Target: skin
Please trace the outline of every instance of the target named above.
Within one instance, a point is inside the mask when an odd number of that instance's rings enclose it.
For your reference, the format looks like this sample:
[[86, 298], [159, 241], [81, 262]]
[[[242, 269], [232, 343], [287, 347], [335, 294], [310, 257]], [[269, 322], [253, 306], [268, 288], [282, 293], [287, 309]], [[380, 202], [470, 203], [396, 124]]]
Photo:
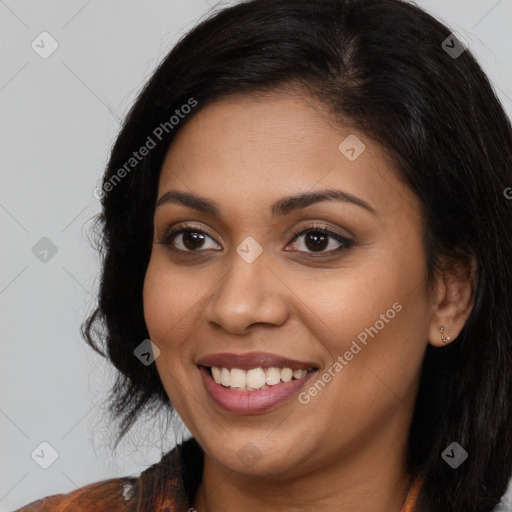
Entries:
[[[419, 382], [420, 366], [428, 343], [442, 347], [439, 326], [448, 327], [452, 341], [458, 335], [471, 310], [471, 285], [467, 277], [447, 274], [438, 277], [434, 293], [428, 292], [419, 199], [401, 183], [385, 151], [361, 132], [335, 124], [322, 104], [304, 94], [277, 91], [264, 97], [240, 96], [222, 99], [199, 110], [182, 128], [171, 145], [161, 171], [158, 198], [171, 189], [204, 196], [218, 203], [221, 213], [218, 218], [178, 204], [165, 203], [155, 209], [154, 244], [144, 283], [144, 314], [151, 339], [161, 352], [155, 362], [165, 390], [180, 416], [205, 452], [203, 478], [192, 506], [199, 511], [309, 511], [318, 510], [395, 512], [400, 510], [412, 480], [405, 470], [407, 438]], [[359, 334], [377, 322], [397, 302], [403, 307], [362, 348], [307, 405], [295, 398], [268, 412], [244, 415], [224, 411], [213, 402], [205, 389], [195, 361], [211, 353], [265, 351], [316, 364], [320, 375], [333, 366], [333, 361], [346, 353]], [[283, 197], [327, 188], [341, 189], [371, 204], [376, 214], [350, 203], [323, 201], [273, 219], [269, 205]], [[293, 231], [319, 225], [349, 238], [354, 244], [344, 251], [327, 252], [342, 245], [330, 236], [316, 253], [307, 234], [294, 239]], [[185, 221], [206, 232], [204, 245], [191, 246], [188, 236], [179, 235], [167, 245], [159, 243], [170, 226], [181, 227]], [[349, 161], [337, 147], [349, 134], [355, 134], [367, 146], [355, 161]], [[264, 251], [253, 263], [247, 263], [235, 250], [248, 237], [253, 237]], [[238, 455], [250, 441], [260, 458], [249, 466]]]

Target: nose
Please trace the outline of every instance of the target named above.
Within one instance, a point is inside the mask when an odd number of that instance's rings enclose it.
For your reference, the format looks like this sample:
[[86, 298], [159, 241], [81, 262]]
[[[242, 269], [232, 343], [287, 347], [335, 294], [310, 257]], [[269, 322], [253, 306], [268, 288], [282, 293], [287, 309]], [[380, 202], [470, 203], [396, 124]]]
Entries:
[[244, 335], [253, 324], [264, 324], [274, 326], [279, 326], [285, 323], [289, 313], [289, 307], [286, 297], [289, 290], [278, 277], [275, 272], [269, 268], [265, 259], [262, 255], [251, 263], [247, 263], [235, 253], [232, 266], [220, 280], [214, 290], [212, 295], [205, 304], [204, 315], [205, 320], [216, 325], [233, 334]]

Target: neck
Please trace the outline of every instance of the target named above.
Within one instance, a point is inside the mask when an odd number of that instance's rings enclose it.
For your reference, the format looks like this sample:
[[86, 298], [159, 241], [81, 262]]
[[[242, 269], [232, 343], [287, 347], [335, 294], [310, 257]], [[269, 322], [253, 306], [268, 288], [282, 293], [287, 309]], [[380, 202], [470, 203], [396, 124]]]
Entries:
[[278, 473], [263, 472], [257, 475], [235, 473], [205, 454], [202, 479], [193, 502], [194, 509], [201, 512], [231, 512], [243, 510], [245, 512], [261, 512], [270, 510], [292, 512], [313, 509], [335, 510], [341, 512], [401, 512], [412, 481], [405, 471], [405, 446], [398, 446], [400, 441], [396, 438], [394, 443], [375, 452], [377, 448], [374, 444], [367, 446], [347, 457], [338, 457], [332, 464], [318, 464], [307, 471]]

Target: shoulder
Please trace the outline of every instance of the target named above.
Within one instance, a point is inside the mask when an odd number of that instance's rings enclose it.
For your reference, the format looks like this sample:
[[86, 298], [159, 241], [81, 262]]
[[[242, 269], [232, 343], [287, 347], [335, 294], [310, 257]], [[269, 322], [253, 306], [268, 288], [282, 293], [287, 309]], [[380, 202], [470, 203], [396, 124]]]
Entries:
[[109, 512], [128, 511], [130, 503], [135, 503], [134, 499], [137, 493], [137, 478], [126, 477], [106, 480], [87, 485], [66, 494], [60, 494], [48, 496], [42, 499], [27, 504], [12, 512], [58, 512], [62, 511], [71, 512], [84, 512], [94, 510], [108, 510]]
[[193, 437], [164, 455], [160, 461], [147, 468], [137, 477], [131, 477], [115, 478], [101, 481], [84, 486], [67, 494], [52, 495], [25, 505], [13, 512], [81, 512], [100, 511], [116, 512], [121, 511], [126, 512], [140, 510], [157, 510], [173, 507], [177, 509], [187, 508], [190, 496], [194, 494], [202, 475], [202, 451]]

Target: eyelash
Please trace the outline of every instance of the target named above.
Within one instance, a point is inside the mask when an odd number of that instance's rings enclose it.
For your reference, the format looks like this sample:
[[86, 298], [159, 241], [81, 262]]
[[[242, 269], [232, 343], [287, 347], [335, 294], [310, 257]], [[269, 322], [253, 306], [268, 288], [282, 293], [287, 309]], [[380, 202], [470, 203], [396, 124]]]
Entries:
[[[354, 245], [353, 241], [335, 232], [321, 226], [309, 226], [309, 227], [295, 231], [292, 235], [289, 245], [302, 235], [310, 233], [319, 233], [333, 238], [337, 241], [341, 243], [340, 247], [326, 251], [315, 252], [301, 251], [297, 251], [316, 257], [331, 256], [336, 253], [348, 250]], [[214, 237], [204, 230], [194, 226], [186, 225], [163, 235], [162, 239], [158, 243], [166, 246], [169, 250], [181, 253], [184, 255], [191, 256], [195, 253], [200, 253], [202, 249], [196, 250], [189, 250], [177, 249], [171, 245], [171, 241], [180, 234], [192, 232], [202, 234], [207, 236], [213, 240], [218, 244]]]

